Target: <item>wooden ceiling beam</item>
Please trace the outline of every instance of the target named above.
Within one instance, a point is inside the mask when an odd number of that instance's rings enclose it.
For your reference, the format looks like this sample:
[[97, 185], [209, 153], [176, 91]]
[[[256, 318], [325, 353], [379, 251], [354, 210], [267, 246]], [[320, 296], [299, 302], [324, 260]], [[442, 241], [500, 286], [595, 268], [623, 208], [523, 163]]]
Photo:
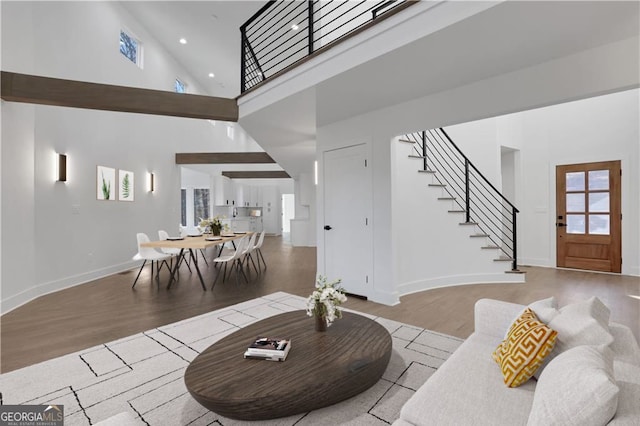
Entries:
[[175, 158], [176, 164], [257, 164], [276, 163], [266, 152], [206, 152], [204, 153], [176, 153]]
[[222, 175], [232, 179], [260, 179], [283, 178], [288, 178], [292, 177], [284, 170], [282, 171], [223, 171]]
[[238, 122], [238, 107], [236, 99], [223, 98], [120, 86], [45, 77], [1, 71], [1, 98], [6, 101], [91, 109], [148, 114]]

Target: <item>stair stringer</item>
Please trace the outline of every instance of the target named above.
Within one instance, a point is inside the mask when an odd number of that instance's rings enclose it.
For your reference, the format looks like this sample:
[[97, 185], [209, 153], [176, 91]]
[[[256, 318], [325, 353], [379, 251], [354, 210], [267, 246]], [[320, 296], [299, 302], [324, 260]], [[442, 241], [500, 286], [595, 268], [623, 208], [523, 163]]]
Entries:
[[394, 177], [392, 191], [392, 213], [394, 268], [396, 286], [399, 296], [434, 288], [470, 284], [493, 283], [523, 283], [525, 278], [523, 274], [509, 274], [511, 263], [507, 261], [495, 261], [503, 253], [499, 250], [482, 248], [492, 245], [487, 237], [470, 237], [481, 232], [476, 225], [459, 225], [465, 221], [465, 214], [449, 210], [461, 210], [453, 201], [437, 199], [450, 197], [443, 188], [428, 184], [440, 184], [431, 173], [418, 173], [423, 164], [421, 159], [408, 157], [416, 154], [411, 144], [400, 142], [396, 138], [392, 145]]

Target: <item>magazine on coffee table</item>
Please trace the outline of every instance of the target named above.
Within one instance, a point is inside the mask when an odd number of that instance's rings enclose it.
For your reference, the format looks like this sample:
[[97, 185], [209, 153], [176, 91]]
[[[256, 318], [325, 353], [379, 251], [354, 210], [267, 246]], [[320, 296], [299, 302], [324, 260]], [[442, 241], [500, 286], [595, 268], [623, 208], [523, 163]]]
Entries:
[[284, 360], [290, 351], [291, 345], [291, 340], [286, 338], [258, 336], [248, 347], [245, 353], [245, 358], [253, 358], [264, 359], [277, 358], [275, 360]]

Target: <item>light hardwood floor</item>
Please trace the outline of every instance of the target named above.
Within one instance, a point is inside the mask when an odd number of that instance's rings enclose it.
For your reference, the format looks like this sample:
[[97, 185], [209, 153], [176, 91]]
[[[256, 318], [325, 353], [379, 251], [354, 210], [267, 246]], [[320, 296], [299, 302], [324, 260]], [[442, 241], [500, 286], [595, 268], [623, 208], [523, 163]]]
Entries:
[[[282, 291], [306, 297], [312, 292], [316, 274], [316, 248], [294, 247], [280, 237], [266, 237], [263, 249], [268, 268], [261, 276], [247, 284], [230, 279], [225, 282], [219, 281], [214, 290], [203, 292], [195, 274], [182, 267], [178, 284], [167, 290], [168, 271], [161, 272], [159, 289], [156, 282], [151, 283], [148, 266], [143, 273], [135, 289], [130, 289], [138, 269], [132, 270], [40, 297], [0, 317], [0, 369], [3, 373], [163, 325], [278, 291]], [[402, 297], [400, 305], [388, 306], [352, 298], [346, 303], [346, 307], [463, 338], [473, 333], [473, 305], [479, 298], [493, 298], [523, 304], [554, 295], [561, 305], [597, 295], [611, 310], [611, 320], [630, 326], [640, 341], [640, 299], [630, 296], [640, 297], [640, 278], [616, 275], [524, 266], [527, 275], [525, 284], [482, 284], [434, 289]], [[210, 286], [217, 272], [200, 261], [205, 281]]]

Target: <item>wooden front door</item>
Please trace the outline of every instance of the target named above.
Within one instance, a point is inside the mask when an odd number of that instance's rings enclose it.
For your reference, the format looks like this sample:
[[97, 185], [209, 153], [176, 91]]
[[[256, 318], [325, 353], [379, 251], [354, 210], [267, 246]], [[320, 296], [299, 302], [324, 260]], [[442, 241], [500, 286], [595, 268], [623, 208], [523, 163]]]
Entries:
[[602, 162], [556, 166], [556, 196], [557, 214], [556, 218], [557, 240], [557, 266], [560, 267], [621, 273], [621, 174], [620, 161]]

